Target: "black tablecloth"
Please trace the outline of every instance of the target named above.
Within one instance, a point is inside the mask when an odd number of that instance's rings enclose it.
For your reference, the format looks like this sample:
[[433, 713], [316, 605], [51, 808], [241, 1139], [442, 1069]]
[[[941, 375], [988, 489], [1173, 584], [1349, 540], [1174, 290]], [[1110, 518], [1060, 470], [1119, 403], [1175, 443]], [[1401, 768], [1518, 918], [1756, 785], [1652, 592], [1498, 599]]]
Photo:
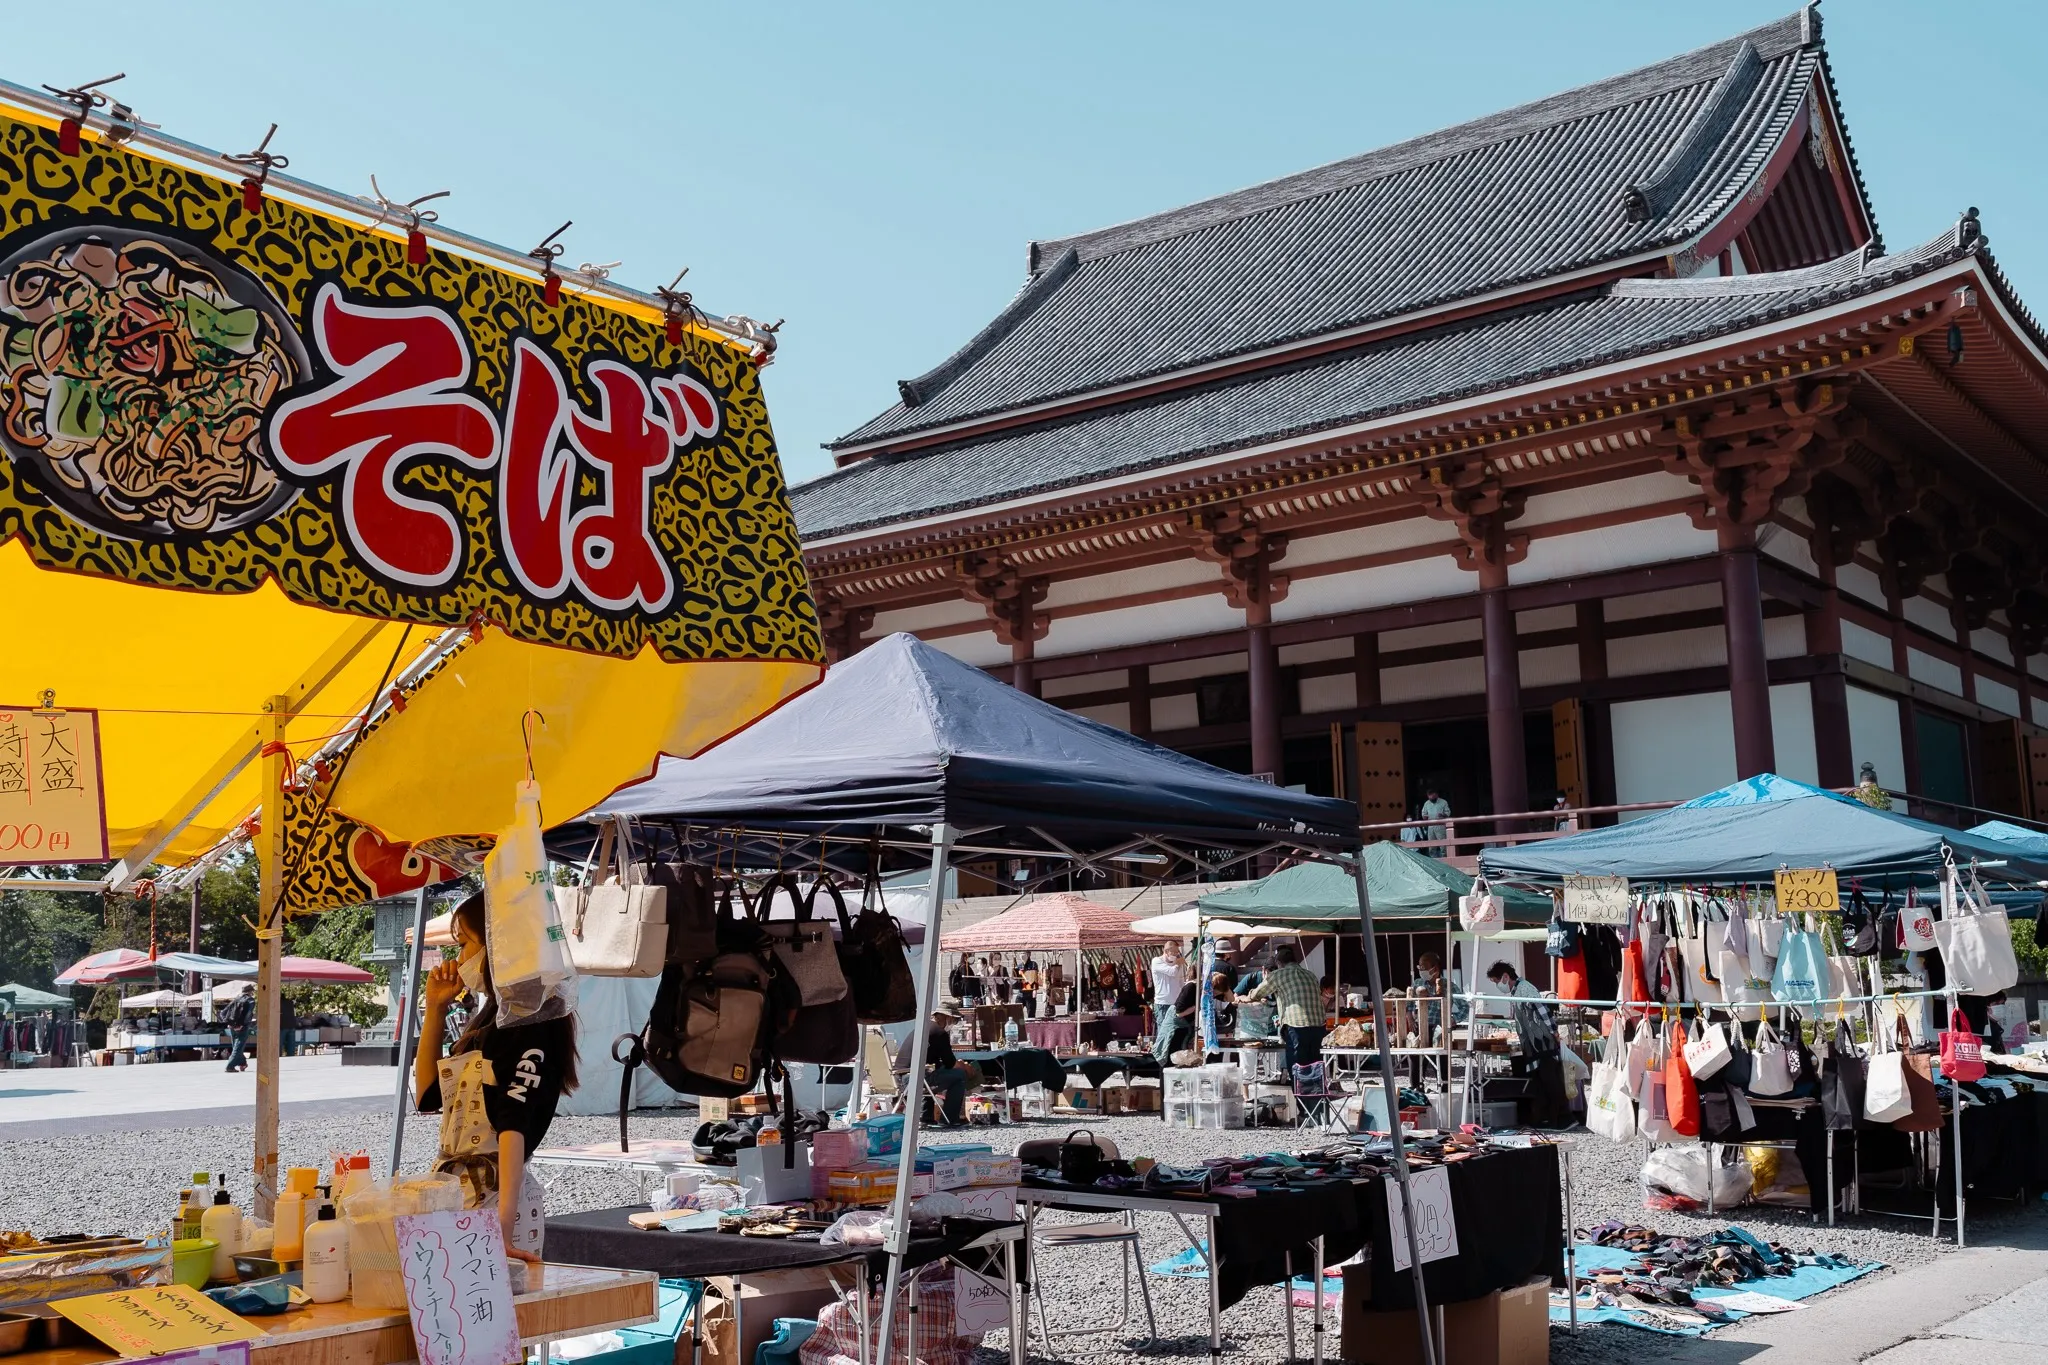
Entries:
[[[1364, 1243], [1357, 1190], [1366, 1182], [1343, 1180], [1302, 1181], [1289, 1188], [1259, 1188], [1252, 1198], [1173, 1194], [1134, 1190], [1125, 1192], [1137, 1197], [1218, 1206], [1216, 1244], [1219, 1303], [1226, 1308], [1236, 1303], [1253, 1287], [1282, 1282], [1291, 1273], [1304, 1276], [1313, 1274], [1315, 1237], [1323, 1236], [1326, 1267], [1351, 1257]], [[1077, 1189], [1097, 1193], [1093, 1186], [1074, 1186], [1053, 1178], [1029, 1177], [1025, 1186], [1053, 1193]], [[1190, 1222], [1198, 1237], [1204, 1230]]]
[[[1519, 1285], [1540, 1274], [1560, 1283], [1563, 1277], [1563, 1222], [1558, 1149], [1552, 1145], [1492, 1152], [1449, 1164], [1450, 1184], [1459, 1251], [1456, 1256], [1428, 1263], [1423, 1272], [1431, 1303], [1460, 1302]], [[1359, 1184], [1368, 1207], [1364, 1220], [1373, 1248], [1370, 1277], [1373, 1307], [1384, 1310], [1412, 1306], [1412, 1271], [1395, 1272], [1387, 1207], [1387, 1181], [1383, 1178]]]
[[[2023, 1092], [2009, 1098], [1977, 1090], [1988, 1102], [1965, 1106], [1962, 1116], [1962, 1165], [1966, 1199], [2015, 1197], [2025, 1188], [2048, 1185], [2048, 1096]], [[1944, 1216], [1954, 1216], [1954, 1134], [1952, 1121], [1945, 1121], [1940, 1131], [1940, 1173], [1936, 1190]], [[1949, 1098], [1949, 1086], [1945, 1082], [1937, 1086], [1945, 1103]]]
[[1056, 1093], [1064, 1088], [1066, 1074], [1055, 1054], [1049, 1050], [1032, 1048], [1017, 1048], [1002, 1050], [977, 1050], [957, 1053], [958, 1060], [974, 1062], [982, 1071], [985, 1079], [992, 1083], [1012, 1087], [1033, 1083], [1043, 1084]]
[[[871, 1275], [885, 1271], [888, 1255], [877, 1250], [789, 1239], [752, 1238], [712, 1231], [653, 1231], [631, 1226], [628, 1215], [646, 1211], [646, 1206], [626, 1206], [546, 1219], [545, 1255], [552, 1262], [657, 1273], [666, 1278], [700, 1278], [867, 1260]], [[951, 1256], [989, 1231], [1013, 1224], [982, 1219], [948, 1218], [941, 1236], [914, 1236], [905, 1257], [905, 1268], [914, 1268]], [[1021, 1275], [1024, 1249], [1021, 1240], [1017, 1247]], [[1000, 1267], [999, 1248], [990, 1259]]]
[[1067, 1060], [1063, 1065], [1066, 1071], [1083, 1075], [1092, 1086], [1098, 1087], [1111, 1075], [1122, 1074], [1130, 1078], [1143, 1076], [1160, 1077], [1164, 1074], [1155, 1056], [1142, 1054], [1116, 1055], [1110, 1054], [1075, 1057]]

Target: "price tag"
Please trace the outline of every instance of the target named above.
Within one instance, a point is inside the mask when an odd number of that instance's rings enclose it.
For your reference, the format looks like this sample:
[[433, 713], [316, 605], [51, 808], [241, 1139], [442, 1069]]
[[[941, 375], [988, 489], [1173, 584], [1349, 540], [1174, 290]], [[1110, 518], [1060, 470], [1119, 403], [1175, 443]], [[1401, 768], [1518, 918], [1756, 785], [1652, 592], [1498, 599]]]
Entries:
[[495, 1209], [480, 1209], [397, 1216], [394, 1221], [409, 1316], [421, 1365], [502, 1365], [522, 1359], [520, 1336], [511, 1293], [504, 1244]]
[[266, 1334], [255, 1324], [219, 1306], [198, 1291], [184, 1285], [168, 1285], [97, 1294], [56, 1301], [50, 1307], [123, 1357], [151, 1357], [198, 1347], [260, 1339]]
[[1630, 903], [1628, 878], [1615, 876], [1585, 876], [1569, 874], [1563, 877], [1564, 900], [1563, 919], [1572, 922], [1621, 926], [1629, 921]]
[[1837, 875], [1832, 868], [1814, 869], [1781, 869], [1775, 873], [1776, 900], [1780, 911], [1786, 913], [1820, 913], [1835, 912], [1840, 909]]
[[96, 710], [0, 706], [0, 860], [11, 866], [101, 861], [109, 856]]
[[[1448, 1169], [1442, 1166], [1411, 1172], [1409, 1185], [1415, 1208], [1418, 1241], [1423, 1263], [1455, 1257], [1459, 1251]], [[1411, 1263], [1406, 1224], [1398, 1182], [1394, 1176], [1384, 1177], [1395, 1271], [1407, 1270]]]
[[1002, 1280], [989, 1278], [962, 1267], [955, 1267], [955, 1335], [979, 1337], [989, 1331], [1010, 1326], [1009, 1288]]

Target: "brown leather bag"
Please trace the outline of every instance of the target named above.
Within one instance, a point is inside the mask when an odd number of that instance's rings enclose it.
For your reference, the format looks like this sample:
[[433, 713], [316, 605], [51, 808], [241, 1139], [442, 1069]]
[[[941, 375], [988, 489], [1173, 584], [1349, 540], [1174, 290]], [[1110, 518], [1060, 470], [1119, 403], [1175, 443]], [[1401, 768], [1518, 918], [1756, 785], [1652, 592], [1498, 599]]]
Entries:
[[1897, 1021], [1900, 1051], [1904, 1054], [1904, 1079], [1913, 1107], [1912, 1114], [1894, 1121], [1892, 1127], [1901, 1132], [1924, 1132], [1937, 1131], [1944, 1125], [1939, 1095], [1932, 1077], [1935, 1058], [1931, 1055], [1910, 1051], [1914, 1044], [1902, 1014]]

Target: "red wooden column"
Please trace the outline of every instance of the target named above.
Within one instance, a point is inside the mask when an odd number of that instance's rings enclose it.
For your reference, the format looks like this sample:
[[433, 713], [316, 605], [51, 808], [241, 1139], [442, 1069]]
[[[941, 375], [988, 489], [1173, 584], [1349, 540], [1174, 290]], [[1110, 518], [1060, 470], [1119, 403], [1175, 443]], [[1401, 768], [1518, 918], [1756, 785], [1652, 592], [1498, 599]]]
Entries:
[[1378, 632], [1363, 632], [1354, 636], [1354, 674], [1357, 708], [1364, 713], [1380, 706], [1382, 701], [1379, 657]]
[[1150, 738], [1152, 733], [1151, 712], [1151, 697], [1149, 665], [1135, 665], [1129, 669], [1127, 694], [1131, 725], [1131, 733], [1141, 738]]
[[1956, 637], [1958, 645], [1962, 695], [1966, 701], [1976, 702], [1976, 673], [1971, 631], [1960, 599], [1952, 599], [1950, 611], [1951, 627]]
[[1816, 675], [1811, 682], [1818, 780], [1823, 787], [1847, 787], [1856, 780], [1846, 696], [1846, 680], [1840, 662], [1843, 651], [1838, 592], [1830, 539], [1825, 530], [1817, 530], [1811, 538], [1811, 548], [1823, 587], [1820, 603], [1805, 613], [1804, 620], [1808, 655], [1833, 661], [1833, 666]]
[[1775, 763], [1761, 597], [1754, 528], [1722, 521], [1719, 535], [1725, 634], [1731, 697], [1737, 777], [1744, 778], [1775, 770]]
[[1518, 645], [1515, 618], [1507, 594], [1507, 570], [1499, 554], [1477, 560], [1481, 590], [1486, 716], [1494, 811], [1501, 812], [1524, 810], [1528, 804], [1528, 781], [1519, 677]]
[[1251, 766], [1254, 773], [1267, 774], [1275, 784], [1284, 783], [1284, 756], [1281, 737], [1281, 705], [1277, 650], [1272, 638], [1270, 607], [1262, 600], [1252, 600], [1246, 607], [1249, 677], [1249, 699], [1251, 742]]

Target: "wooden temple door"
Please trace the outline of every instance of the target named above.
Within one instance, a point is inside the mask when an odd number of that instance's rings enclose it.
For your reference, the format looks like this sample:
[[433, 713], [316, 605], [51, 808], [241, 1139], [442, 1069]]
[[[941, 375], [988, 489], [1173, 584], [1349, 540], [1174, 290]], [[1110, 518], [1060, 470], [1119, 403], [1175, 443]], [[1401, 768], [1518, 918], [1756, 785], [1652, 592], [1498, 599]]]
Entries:
[[1564, 699], [1551, 707], [1556, 786], [1565, 795], [1568, 806], [1579, 807], [1588, 804], [1589, 784], [1584, 709], [1579, 699]]
[[2035, 810], [2033, 784], [2029, 779], [2031, 741], [2019, 720], [1984, 721], [1979, 727], [1982, 783], [1981, 802], [1989, 808], [2029, 818]]
[[1354, 729], [1354, 764], [1355, 798], [1359, 807], [1361, 824], [1376, 824], [1401, 821], [1408, 813], [1402, 726], [1396, 722], [1359, 722]]

